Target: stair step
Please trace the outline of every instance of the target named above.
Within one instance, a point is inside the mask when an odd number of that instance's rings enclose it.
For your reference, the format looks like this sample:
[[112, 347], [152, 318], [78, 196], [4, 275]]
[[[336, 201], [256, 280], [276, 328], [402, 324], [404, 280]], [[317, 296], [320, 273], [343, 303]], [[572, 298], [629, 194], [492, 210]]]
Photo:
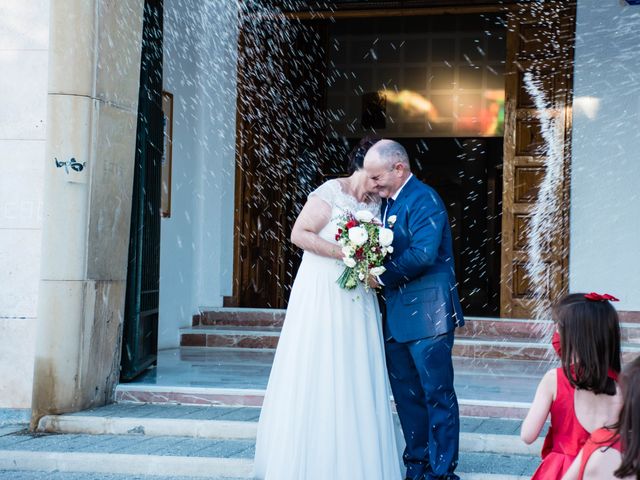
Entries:
[[[108, 406], [74, 414], [52, 415], [43, 417], [39, 422], [38, 431], [44, 433], [105, 435], [133, 435], [153, 437], [182, 437], [227, 440], [255, 440], [260, 409], [255, 407], [230, 407], [204, 406], [196, 407], [169, 405], [133, 404], [113, 404]], [[532, 445], [525, 445], [519, 438], [520, 420], [483, 418], [462, 416], [461, 421], [461, 451], [529, 455], [538, 455], [542, 446], [542, 438]], [[399, 425], [397, 415], [394, 420]]]
[[[462, 338], [481, 336], [499, 339], [524, 339], [528, 340], [549, 337], [553, 329], [553, 321], [547, 320], [517, 319], [469, 316], [465, 318], [465, 326], [457, 330], [456, 335]], [[204, 311], [194, 316], [193, 327], [216, 327], [222, 329], [244, 329], [272, 331], [276, 331], [283, 326], [286, 310], [250, 309], [228, 309], [224, 308]], [[622, 322], [621, 326], [622, 342], [640, 344], [640, 322]]]
[[[158, 351], [158, 367], [151, 368], [134, 382], [118, 385], [116, 389], [116, 400], [120, 402], [201, 405], [242, 406], [261, 406], [275, 354], [273, 349], [221, 348], [198, 348], [192, 347]], [[461, 357], [453, 356], [455, 374], [454, 381], [462, 415], [505, 418], [523, 418], [534, 396], [539, 381], [547, 370], [558, 366], [558, 360], [554, 357], [544, 360], [519, 360], [478, 357]]]
[[[214, 347], [264, 349], [275, 349], [278, 343], [280, 331], [275, 327], [246, 327], [225, 325], [227, 326], [199, 326], [180, 329], [181, 336], [180, 347]], [[457, 356], [476, 358], [508, 358], [512, 360], [542, 360], [554, 357], [553, 350], [548, 340], [539, 339], [509, 338], [499, 338], [478, 334], [470, 337], [457, 335], [455, 340], [453, 354]], [[640, 353], [640, 343], [623, 343], [623, 354], [626, 362], [630, 360]]]
[[[253, 453], [253, 444], [245, 441], [236, 446], [229, 441], [212, 441], [201, 439], [180, 439], [176, 443], [177, 437], [145, 439], [138, 443], [132, 443], [129, 438], [118, 436], [68, 435], [40, 435], [11, 448], [0, 448], [0, 471], [9, 469], [45, 472], [77, 472], [132, 475], [159, 475], [167, 477], [188, 477], [205, 478], [218, 477], [251, 478]], [[164, 451], [160, 454], [147, 453], [146, 450], [154, 447], [154, 440], [159, 440], [165, 443]], [[230, 456], [219, 456], [224, 449], [233, 452]], [[74, 447], [73, 438], [77, 443], [86, 442], [82, 447]], [[108, 452], [115, 449], [129, 453]], [[65, 437], [72, 437], [71, 441]], [[235, 452], [241, 448], [245, 450]], [[143, 453], [130, 453], [138, 451]]]
[[200, 313], [193, 316], [193, 326], [202, 325], [234, 325], [257, 326], [277, 326], [281, 327], [284, 321], [286, 310], [282, 309], [263, 309], [241, 308], [221, 308], [219, 309], [203, 309]]
[[[156, 475], [138, 475], [132, 476], [128, 474], [100, 473], [90, 472], [53, 471], [23, 470], [0, 470], [0, 480], [40, 480], [44, 479], [49, 480], [194, 480], [199, 477], [195, 477]], [[213, 476], [207, 480], [242, 480], [236, 476], [236, 478]]]
[[[118, 475], [150, 475], [179, 480], [191, 478], [237, 479], [250, 478], [255, 447], [254, 438], [260, 409], [252, 408], [199, 407], [115, 404], [80, 413], [43, 417], [39, 430], [54, 431], [56, 434], [20, 432], [0, 437], [0, 472], [19, 472], [7, 479], [22, 478], [20, 472], [38, 472], [54, 479], [62, 472], [80, 472], [91, 473], [91, 479], [119, 480]], [[460, 461], [458, 471], [462, 478], [474, 480], [518, 480], [530, 477], [539, 462], [540, 439], [532, 446], [525, 446], [517, 436], [521, 421], [468, 417], [462, 417]], [[61, 478], [84, 478], [70, 474]]]
[[[158, 386], [137, 384], [119, 385], [116, 390], [116, 401], [121, 403], [140, 404], [162, 404], [200, 406], [259, 407], [263, 404], [265, 389], [239, 389], [204, 387], [184, 387]], [[495, 398], [477, 399], [479, 392], [472, 390], [468, 392], [463, 389], [457, 388], [460, 414], [466, 416], [478, 416], [494, 418], [515, 419], [523, 419], [528, 411], [533, 395], [532, 391], [528, 402], [495, 400]], [[492, 397], [505, 396], [505, 387], [494, 385], [488, 388], [494, 390]], [[531, 385], [535, 391], [538, 379], [525, 378], [523, 383]], [[464, 376], [457, 375], [458, 381], [462, 383], [466, 380]], [[466, 398], [464, 394], [471, 395]]]
[[[11, 470], [15, 472], [30, 471], [54, 475], [63, 472], [83, 472], [92, 474], [90, 478], [97, 479], [99, 474], [120, 475], [152, 475], [167, 478], [205, 478], [220, 477], [238, 479], [251, 478], [252, 469], [253, 448], [225, 457], [216, 455], [216, 450], [233, 449], [230, 441], [223, 441], [196, 452], [184, 448], [185, 443], [193, 449], [200, 448], [208, 440], [198, 439], [181, 439], [176, 443], [176, 437], [161, 440], [170, 442], [159, 453], [149, 454], [109, 452], [113, 444], [118, 445], [118, 450], [134, 451], [144, 451], [147, 447], [139, 444], [150, 443], [157, 439], [145, 439], [137, 443], [131, 441], [129, 437], [124, 437], [124, 441], [114, 443], [115, 436], [67, 435], [40, 435], [21, 442], [24, 447], [0, 448], [0, 471]], [[539, 463], [539, 457], [531, 455], [511, 455], [469, 452], [461, 455], [457, 472], [464, 480], [523, 480], [529, 478]], [[66, 449], [57, 447], [51, 443], [72, 444], [72, 440], [64, 437], [73, 437], [77, 444], [83, 443], [87, 445]]]

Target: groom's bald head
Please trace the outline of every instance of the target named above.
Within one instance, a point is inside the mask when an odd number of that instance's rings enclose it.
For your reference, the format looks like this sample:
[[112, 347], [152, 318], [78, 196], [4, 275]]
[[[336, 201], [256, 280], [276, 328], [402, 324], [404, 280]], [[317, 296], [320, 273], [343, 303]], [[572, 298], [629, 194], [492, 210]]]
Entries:
[[407, 170], [410, 170], [410, 164], [408, 155], [405, 148], [399, 143], [392, 140], [384, 139], [377, 142], [368, 152], [365, 160], [365, 162], [368, 156], [371, 161], [378, 161], [387, 165], [387, 167], [391, 167], [397, 163], [403, 164]]
[[365, 157], [363, 167], [368, 176], [373, 182], [380, 196], [386, 198], [392, 197], [395, 193], [404, 183], [410, 174], [410, 166], [408, 154], [402, 145], [392, 140], [384, 139], [379, 141], [369, 149]]

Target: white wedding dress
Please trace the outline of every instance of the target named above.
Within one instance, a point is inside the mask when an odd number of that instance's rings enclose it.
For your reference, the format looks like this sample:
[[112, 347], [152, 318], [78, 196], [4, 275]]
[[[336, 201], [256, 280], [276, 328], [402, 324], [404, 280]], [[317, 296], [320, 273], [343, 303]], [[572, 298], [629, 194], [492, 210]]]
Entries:
[[[345, 267], [341, 261], [305, 252], [293, 286], [261, 413], [257, 437], [254, 473], [254, 478], [271, 480], [398, 480], [402, 478], [396, 434], [390, 401], [390, 389], [386, 370], [380, 314], [375, 293], [360, 286], [353, 290], [342, 290], [336, 282]], [[365, 204], [344, 193], [338, 180], [330, 180], [311, 193], [331, 205], [333, 219], [318, 233], [323, 239], [335, 243], [336, 219], [345, 211], [369, 210], [379, 218], [379, 204]]]

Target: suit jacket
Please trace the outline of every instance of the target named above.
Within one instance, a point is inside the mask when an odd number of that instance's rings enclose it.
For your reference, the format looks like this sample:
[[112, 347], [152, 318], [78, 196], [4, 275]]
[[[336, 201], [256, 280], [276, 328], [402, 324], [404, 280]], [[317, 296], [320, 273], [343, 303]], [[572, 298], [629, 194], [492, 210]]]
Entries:
[[[386, 302], [386, 317], [385, 332], [401, 343], [444, 334], [464, 324], [463, 316], [456, 285], [451, 232], [447, 212], [443, 202], [435, 190], [421, 182], [414, 176], [408, 181], [387, 213], [387, 219], [395, 214], [396, 218], [392, 226], [387, 224], [394, 232], [393, 246], [394, 250], [385, 264], [387, 270], [379, 277], [384, 284], [384, 295]], [[382, 212], [386, 207], [386, 201], [382, 206]]]

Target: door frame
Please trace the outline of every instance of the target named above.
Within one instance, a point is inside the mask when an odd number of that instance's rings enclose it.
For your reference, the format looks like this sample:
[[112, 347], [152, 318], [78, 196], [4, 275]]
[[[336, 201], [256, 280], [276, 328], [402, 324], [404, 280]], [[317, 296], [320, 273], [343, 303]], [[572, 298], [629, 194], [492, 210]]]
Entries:
[[[390, 2], [386, 5], [381, 2], [371, 2], [337, 6], [335, 11], [320, 10], [290, 11], [283, 12], [284, 17], [299, 20], [323, 20], [357, 18], [428, 16], [426, 15], [456, 15], [486, 13], [499, 13], [514, 14], [529, 6], [531, 2], [523, 3], [516, 0], [499, 1], [467, 1], [463, 3], [459, 0], [441, 0], [437, 5], [425, 1], [403, 2]], [[231, 297], [225, 297], [224, 306], [239, 306], [240, 276], [241, 268], [240, 253], [240, 234], [238, 225], [244, 220], [237, 215], [242, 211], [243, 202], [242, 187], [244, 179], [244, 170], [240, 167], [243, 156], [243, 142], [242, 103], [238, 100], [237, 106], [236, 136], [235, 207], [233, 269], [233, 293]], [[505, 218], [505, 201], [513, 192], [513, 180], [506, 170], [503, 176], [503, 202], [500, 283], [508, 286], [501, 286], [501, 316], [509, 316], [513, 310], [513, 301], [509, 295], [509, 306], [505, 302], [505, 292], [513, 286], [513, 258], [504, 252], [513, 246], [504, 240], [513, 239], [513, 219]], [[507, 123], [515, 121], [515, 113], [508, 111], [509, 105], [505, 100], [505, 128], [503, 158], [505, 164], [514, 155], [509, 149], [512, 145], [507, 136], [508, 129], [514, 129]], [[571, 155], [570, 147], [571, 102], [567, 103], [565, 129], [565, 169], [567, 173]], [[568, 259], [566, 255], [561, 261], [560, 277], [561, 292], [568, 283]], [[569, 202], [569, 178], [567, 174], [563, 195], [563, 203], [568, 206]], [[568, 215], [562, 227], [564, 240], [568, 246], [569, 228]], [[505, 73], [505, 96], [513, 95], [508, 89], [513, 87]], [[242, 95], [241, 79], [239, 75], [237, 91], [238, 98]], [[237, 48], [242, 49], [242, 30]], [[505, 265], [506, 260], [511, 263]]]

